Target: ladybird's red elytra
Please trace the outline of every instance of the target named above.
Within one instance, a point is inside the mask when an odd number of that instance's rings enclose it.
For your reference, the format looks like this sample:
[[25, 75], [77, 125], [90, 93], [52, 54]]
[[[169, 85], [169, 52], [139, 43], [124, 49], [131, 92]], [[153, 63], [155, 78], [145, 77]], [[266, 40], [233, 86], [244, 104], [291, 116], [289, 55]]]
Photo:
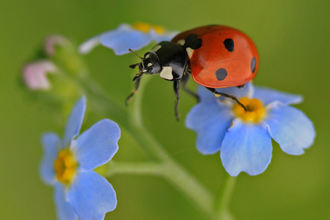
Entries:
[[247, 35], [240, 31], [230, 27], [219, 25], [208, 25], [189, 30], [181, 33], [176, 36], [170, 41], [163, 41], [154, 46], [152, 50], [144, 54], [144, 57], [140, 57], [142, 61], [136, 64], [130, 65], [131, 68], [139, 67], [139, 72], [133, 79], [136, 83], [133, 91], [126, 100], [126, 104], [134, 95], [138, 89], [141, 78], [143, 74], [159, 74], [161, 78], [174, 83], [173, 87], [177, 99], [175, 105], [175, 113], [177, 120], [179, 117], [177, 109], [179, 101], [179, 92], [180, 86], [187, 92], [198, 99], [198, 95], [191, 91], [185, 87], [190, 74], [195, 82], [205, 87], [215, 94], [220, 95], [233, 100], [245, 108], [234, 96], [218, 92], [216, 88], [236, 87], [241, 87], [255, 77], [257, 73], [259, 65], [259, 57], [256, 46], [253, 42]]
[[[205, 87], [218, 88], [222, 88], [243, 85], [253, 79], [256, 75], [259, 65], [259, 57], [256, 46], [253, 42], [247, 35], [240, 31], [230, 27], [218, 25], [219, 26], [205, 26], [186, 31], [175, 36], [171, 41], [174, 42], [179, 42], [191, 35], [196, 35], [202, 40], [202, 46], [198, 49], [194, 50], [192, 55], [190, 58], [190, 65], [192, 76], [195, 82]], [[224, 78], [224, 72], [226, 72], [226, 76]]]

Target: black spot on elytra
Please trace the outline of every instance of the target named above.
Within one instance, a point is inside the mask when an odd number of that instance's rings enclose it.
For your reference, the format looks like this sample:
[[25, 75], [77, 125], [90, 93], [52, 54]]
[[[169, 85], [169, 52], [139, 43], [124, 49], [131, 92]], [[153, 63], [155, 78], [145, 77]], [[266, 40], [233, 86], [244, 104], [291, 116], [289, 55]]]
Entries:
[[251, 72], [254, 73], [255, 72], [256, 64], [256, 59], [254, 56], [251, 61]]
[[225, 79], [227, 75], [227, 71], [225, 69], [221, 68], [217, 70], [216, 73], [216, 78], [220, 81], [224, 80]]
[[223, 43], [224, 43], [225, 47], [229, 52], [233, 52], [234, 50], [234, 41], [232, 39], [228, 38], [229, 39], [225, 39]]
[[202, 39], [199, 38], [198, 35], [194, 34], [192, 34], [188, 35], [185, 39], [185, 44], [182, 46], [185, 48], [190, 48], [194, 50], [200, 48], [202, 45]]

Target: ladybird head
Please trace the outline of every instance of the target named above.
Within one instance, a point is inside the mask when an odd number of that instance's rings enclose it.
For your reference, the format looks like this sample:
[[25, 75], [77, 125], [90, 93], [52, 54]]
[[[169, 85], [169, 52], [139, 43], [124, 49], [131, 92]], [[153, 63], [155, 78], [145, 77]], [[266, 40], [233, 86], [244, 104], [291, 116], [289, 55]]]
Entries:
[[150, 52], [145, 53], [144, 57], [141, 57], [134, 52], [134, 51], [130, 49], [130, 51], [136, 54], [141, 60], [141, 62], [139, 63], [133, 64], [129, 66], [133, 69], [137, 67], [137, 65], [139, 69], [139, 73], [137, 73], [133, 80], [134, 81], [142, 76], [142, 74], [156, 74], [160, 72], [162, 68], [160, 62], [156, 53], [152, 51]]
[[144, 57], [139, 65], [139, 70], [141, 71], [145, 71], [145, 73], [150, 74], [156, 74], [160, 72], [161, 71], [161, 67], [160, 62], [156, 53], [154, 52], [149, 52], [145, 53]]

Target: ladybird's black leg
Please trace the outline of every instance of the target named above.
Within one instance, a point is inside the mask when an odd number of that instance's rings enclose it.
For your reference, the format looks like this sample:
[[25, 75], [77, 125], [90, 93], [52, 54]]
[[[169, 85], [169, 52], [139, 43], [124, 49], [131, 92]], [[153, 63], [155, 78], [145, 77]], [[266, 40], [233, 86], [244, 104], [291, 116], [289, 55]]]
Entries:
[[190, 72], [188, 69], [181, 79], [181, 83], [182, 89], [190, 95], [194, 97], [197, 101], [198, 103], [200, 100], [200, 98], [198, 94], [194, 92], [187, 88], [186, 89], [186, 85], [190, 77]]
[[129, 101], [131, 100], [137, 91], [138, 90], [141, 78], [142, 77], [140, 77], [135, 80], [135, 82], [136, 80], [134, 88], [131, 94], [127, 97], [125, 101], [125, 105], [127, 106]]
[[180, 82], [181, 81], [178, 80], [174, 81], [174, 82], [173, 86], [176, 98], [175, 105], [174, 103], [174, 108], [175, 112], [176, 120], [179, 121], [179, 114], [178, 109], [179, 101], [179, 97], [180, 93], [179, 95], [180, 90], [179, 92], [180, 86]]
[[138, 63], [134, 64], [133, 64], [129, 66], [130, 68], [134, 69], [140, 64]]
[[234, 101], [238, 104], [246, 111], [246, 107], [240, 102], [239, 101], [235, 96], [230, 95], [216, 91], [216, 89], [215, 88], [211, 88], [205, 87], [206, 88], [213, 93], [217, 95], [221, 95], [226, 98], [230, 99]]
[[245, 85], [245, 84], [238, 86], [237, 87], [237, 88], [242, 89], [246, 86]]

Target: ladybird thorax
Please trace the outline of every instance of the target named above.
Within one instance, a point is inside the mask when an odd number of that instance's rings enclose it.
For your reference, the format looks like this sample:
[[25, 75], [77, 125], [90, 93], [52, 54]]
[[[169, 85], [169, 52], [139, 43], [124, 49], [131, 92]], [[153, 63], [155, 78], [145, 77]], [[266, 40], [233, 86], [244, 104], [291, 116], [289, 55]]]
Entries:
[[159, 61], [161, 68], [159, 72], [160, 73], [160, 77], [166, 80], [171, 81], [180, 80], [182, 77], [186, 69], [186, 67], [189, 61], [188, 60], [188, 56], [186, 52], [182, 46], [176, 43], [165, 41], [163, 41], [153, 47], [151, 52], [149, 53], [155, 53]]

